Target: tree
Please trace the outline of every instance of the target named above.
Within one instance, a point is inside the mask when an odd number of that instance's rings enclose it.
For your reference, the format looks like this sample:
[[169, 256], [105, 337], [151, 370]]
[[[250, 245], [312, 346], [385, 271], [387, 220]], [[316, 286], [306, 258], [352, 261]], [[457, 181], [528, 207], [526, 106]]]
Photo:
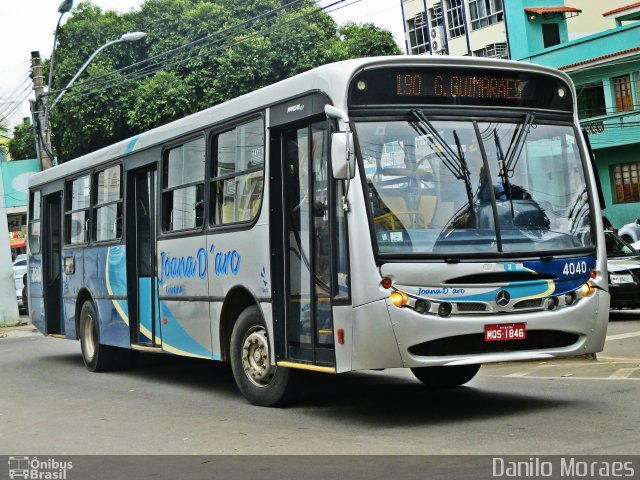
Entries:
[[380, 28], [371, 23], [360, 25], [352, 23], [347, 23], [339, 28], [338, 32], [340, 36], [340, 40], [335, 42], [334, 46], [335, 50], [334, 60], [383, 55], [400, 55], [402, 52], [394, 40], [391, 32]]
[[333, 19], [312, 0], [242, 0], [145, 0], [140, 10], [122, 14], [109, 11], [104, 12], [86, 2], [79, 5], [59, 33], [60, 44], [56, 51], [57, 64], [52, 87], [54, 95], [66, 84], [93, 51], [106, 42], [117, 38], [127, 31], [143, 31], [147, 33], [145, 41], [111, 47], [101, 52], [54, 109], [51, 115], [54, 151], [61, 162], [126, 138], [138, 132], [150, 129], [328, 62], [356, 57], [401, 53], [390, 33], [375, 26], [350, 24], [338, 29]]
[[13, 132], [13, 139], [9, 142], [8, 149], [9, 154], [13, 160], [19, 160], [36, 158], [37, 156], [35, 146], [35, 137], [32, 125], [26, 121], [16, 126]]

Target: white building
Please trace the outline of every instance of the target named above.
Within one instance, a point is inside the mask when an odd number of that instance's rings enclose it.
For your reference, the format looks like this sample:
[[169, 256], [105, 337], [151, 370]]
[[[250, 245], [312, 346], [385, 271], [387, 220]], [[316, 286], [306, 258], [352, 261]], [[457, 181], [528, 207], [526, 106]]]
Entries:
[[[567, 18], [572, 17], [571, 22], [567, 22], [568, 40], [570, 40], [615, 27], [614, 20], [602, 16], [603, 10], [624, 6], [630, 0], [584, 0], [569, 2], [561, 0], [462, 0], [401, 0], [406, 38], [407, 54], [469, 55], [499, 58], [510, 58], [509, 39], [509, 15], [526, 15], [525, 8], [537, 7], [542, 10], [551, 10], [568, 6]], [[508, 15], [503, 4], [508, 1]]]

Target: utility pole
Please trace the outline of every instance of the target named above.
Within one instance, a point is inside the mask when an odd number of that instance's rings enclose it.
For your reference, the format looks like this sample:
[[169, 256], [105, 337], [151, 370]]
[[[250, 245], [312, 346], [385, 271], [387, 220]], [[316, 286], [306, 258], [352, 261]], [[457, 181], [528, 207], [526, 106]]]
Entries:
[[45, 103], [47, 100], [44, 94], [44, 78], [42, 65], [40, 55], [38, 51], [33, 51], [31, 54], [31, 66], [35, 97], [35, 101], [31, 101], [32, 122], [35, 134], [37, 151], [42, 170], [50, 169], [53, 165], [53, 160], [51, 152], [51, 141], [49, 121], [46, 111], [46, 107]]

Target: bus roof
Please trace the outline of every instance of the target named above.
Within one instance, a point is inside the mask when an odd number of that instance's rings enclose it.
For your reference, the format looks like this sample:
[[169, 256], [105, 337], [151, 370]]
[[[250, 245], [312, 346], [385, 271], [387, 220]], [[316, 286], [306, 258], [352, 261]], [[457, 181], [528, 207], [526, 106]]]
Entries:
[[427, 65], [442, 66], [472, 66], [509, 69], [525, 71], [534, 71], [559, 77], [573, 88], [573, 84], [568, 75], [555, 69], [528, 63], [478, 57], [432, 56], [388, 56], [347, 60], [321, 66], [190, 115], [66, 162], [60, 165], [33, 175], [29, 179], [29, 188], [34, 187], [87, 170], [116, 159], [125, 157], [129, 154], [159, 145], [208, 127], [215, 124], [233, 119], [314, 91], [326, 93], [333, 104], [341, 108], [346, 108], [347, 92], [350, 80], [360, 70], [371, 66], [390, 65], [423, 66]]

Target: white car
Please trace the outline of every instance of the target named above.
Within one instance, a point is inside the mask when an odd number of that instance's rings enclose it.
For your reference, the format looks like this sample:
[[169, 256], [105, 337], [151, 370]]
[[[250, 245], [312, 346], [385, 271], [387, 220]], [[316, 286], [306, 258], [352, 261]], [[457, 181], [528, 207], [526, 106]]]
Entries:
[[637, 222], [627, 224], [620, 228], [617, 233], [623, 239], [628, 243], [632, 244], [640, 241], [640, 218], [635, 221]]

